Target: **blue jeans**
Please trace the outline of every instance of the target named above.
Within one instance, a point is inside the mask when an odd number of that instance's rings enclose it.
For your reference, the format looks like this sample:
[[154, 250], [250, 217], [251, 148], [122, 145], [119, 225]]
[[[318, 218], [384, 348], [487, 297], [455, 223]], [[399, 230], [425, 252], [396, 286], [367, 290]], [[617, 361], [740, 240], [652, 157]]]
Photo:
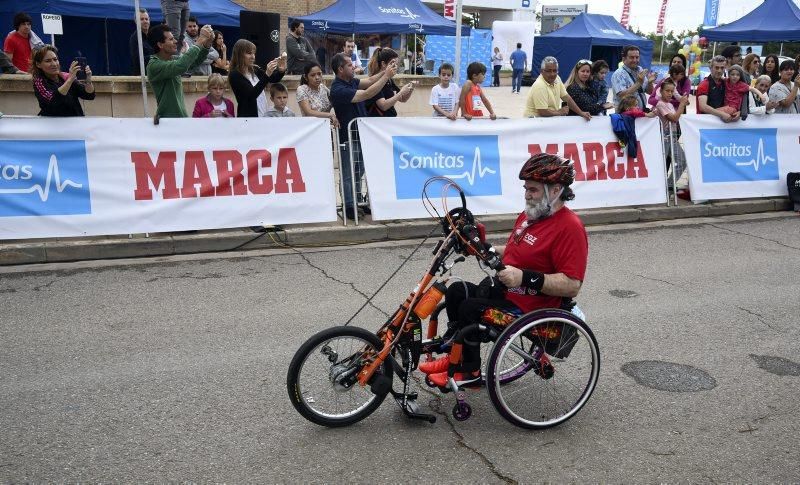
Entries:
[[173, 35], [178, 41], [178, 49], [180, 50], [186, 28], [186, 25], [190, 16], [190, 11], [188, 1], [168, 0], [160, 0], [161, 7], [165, 22], [169, 27]]
[[522, 86], [522, 69], [514, 69], [511, 73], [511, 91], [519, 91], [520, 86]]
[[512, 91], [520, 91], [522, 75], [523, 73], [523, 69], [513, 69], [512, 74]]

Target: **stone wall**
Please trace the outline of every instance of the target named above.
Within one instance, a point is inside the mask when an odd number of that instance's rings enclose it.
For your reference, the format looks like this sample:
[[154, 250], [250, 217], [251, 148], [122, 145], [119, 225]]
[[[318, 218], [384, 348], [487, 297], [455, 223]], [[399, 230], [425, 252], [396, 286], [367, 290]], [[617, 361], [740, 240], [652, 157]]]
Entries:
[[[140, 77], [132, 76], [96, 76], [94, 80], [96, 95], [96, 100], [83, 102], [84, 110], [87, 116], [133, 117], [143, 117], [143, 109]], [[39, 111], [38, 104], [33, 91], [30, 75], [0, 75], [0, 112], [9, 115], [36, 115]], [[394, 78], [399, 87], [412, 80], [419, 81], [414, 93], [408, 103], [398, 103], [397, 110], [400, 116], [430, 116], [432, 111], [428, 103], [432, 87], [438, 82], [438, 78], [421, 76], [399, 75]], [[187, 112], [191, 114], [196, 100], [207, 93], [206, 77], [182, 78]], [[299, 76], [285, 76], [283, 82], [290, 91], [289, 107], [299, 115], [300, 111], [296, 101], [295, 91], [299, 83]], [[148, 97], [151, 116], [155, 111], [156, 105], [155, 98], [148, 83]], [[325, 83], [330, 86], [333, 76], [325, 76]], [[225, 95], [235, 101], [233, 94], [228, 90]]]

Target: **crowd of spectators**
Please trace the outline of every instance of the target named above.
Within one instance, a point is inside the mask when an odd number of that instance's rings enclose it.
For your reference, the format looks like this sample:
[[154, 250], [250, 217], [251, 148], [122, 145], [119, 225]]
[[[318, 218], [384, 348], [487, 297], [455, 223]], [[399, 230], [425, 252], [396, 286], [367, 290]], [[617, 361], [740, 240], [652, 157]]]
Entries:
[[[329, 88], [323, 81], [325, 66], [320, 64], [300, 22], [291, 22], [285, 53], [262, 66], [256, 65], [256, 46], [245, 38], [235, 42], [230, 58], [222, 32], [200, 24], [190, 13], [187, 0], [160, 0], [166, 24], [151, 26], [149, 13], [144, 9], [138, 11], [139, 28], [129, 38], [132, 72], [140, 74], [139, 48], [143, 50], [145, 73], [157, 99], [157, 117], [187, 117], [181, 76], [197, 75], [207, 76], [208, 94], [195, 102], [192, 117], [285, 117], [304, 116], [328, 119], [343, 141], [349, 138], [348, 128], [352, 119], [371, 116], [397, 117], [396, 105], [411, 100], [415, 87], [414, 81], [400, 87], [393, 81], [402, 60], [396, 51], [387, 47], [375, 48], [365, 70], [352, 39], [347, 39], [329, 63], [335, 78]], [[622, 62], [608, 81], [610, 67], [605, 60], [582, 59], [573, 66], [565, 84], [559, 77], [559, 61], [554, 57], [545, 57], [524, 105], [524, 117], [579, 116], [587, 120], [612, 113], [611, 124], [622, 145], [635, 154], [635, 117], [660, 117], [669, 165], [675, 157], [674, 169], [678, 178], [684, 169], [683, 155], [677, 142], [680, 135], [679, 119], [686, 111], [692, 89], [686, 57], [679, 53], [672, 57], [667, 75], [658, 81], [656, 73], [640, 65], [640, 49], [628, 45], [622, 49]], [[796, 71], [799, 59], [780, 62], [776, 55], [760, 56], [750, 53], [743, 58], [739, 46], [729, 46], [709, 61], [710, 75], [696, 86], [696, 113], [716, 116], [725, 122], [735, 122], [749, 115], [800, 113], [800, 74]], [[30, 73], [41, 116], [84, 116], [82, 101], [95, 98], [91, 67], [77, 59], [70, 62], [66, 72], [62, 72], [57, 48], [43, 43], [31, 29], [31, 17], [22, 12], [14, 17], [14, 30], [6, 37], [0, 57], [0, 74]], [[439, 83], [431, 89], [429, 103], [434, 117], [471, 120], [476, 117], [497, 118], [491, 103], [481, 86], [487, 75], [487, 66], [480, 62], [470, 63], [462, 86], [453, 83], [454, 67], [445, 61], [438, 70]], [[361, 167], [358, 160], [351, 172], [348, 143], [340, 143], [345, 210], [342, 217], [355, 218], [353, 193], [361, 194]], [[519, 43], [511, 56], [513, 93], [519, 93], [522, 76], [529, 64]], [[300, 74], [300, 84], [296, 92], [299, 114], [288, 108], [289, 90], [281, 82], [285, 74]], [[496, 47], [492, 59], [493, 86], [499, 86], [499, 70], [504, 58]], [[419, 52], [415, 73], [425, 63]], [[229, 86], [236, 103], [224, 95]]]

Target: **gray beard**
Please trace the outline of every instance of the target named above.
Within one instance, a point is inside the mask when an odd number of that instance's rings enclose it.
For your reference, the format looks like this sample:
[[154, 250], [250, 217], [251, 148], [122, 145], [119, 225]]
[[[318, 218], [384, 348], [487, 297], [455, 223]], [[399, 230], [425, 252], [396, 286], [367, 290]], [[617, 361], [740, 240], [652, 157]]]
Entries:
[[546, 202], [543, 197], [539, 202], [526, 201], [526, 208], [525, 210], [528, 220], [535, 221], [547, 216], [551, 215], [551, 209]]

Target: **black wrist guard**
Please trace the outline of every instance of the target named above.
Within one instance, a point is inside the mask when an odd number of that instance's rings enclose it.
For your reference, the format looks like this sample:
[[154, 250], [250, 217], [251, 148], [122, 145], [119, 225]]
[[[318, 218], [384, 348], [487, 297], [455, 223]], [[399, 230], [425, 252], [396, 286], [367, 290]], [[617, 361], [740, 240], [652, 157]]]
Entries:
[[528, 289], [530, 294], [540, 294], [542, 288], [544, 284], [544, 274], [542, 273], [530, 270], [523, 270], [523, 273], [521, 286]]

